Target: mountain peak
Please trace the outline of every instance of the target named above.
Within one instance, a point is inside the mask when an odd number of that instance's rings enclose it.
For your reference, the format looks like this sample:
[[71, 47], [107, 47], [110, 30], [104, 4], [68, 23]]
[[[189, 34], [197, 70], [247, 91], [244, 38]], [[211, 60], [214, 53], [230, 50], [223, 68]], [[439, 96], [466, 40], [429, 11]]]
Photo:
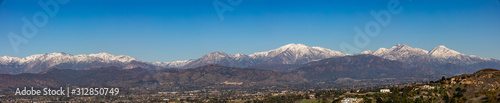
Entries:
[[241, 53], [237, 53], [237, 54], [233, 56], [238, 57], [242, 57], [247, 55]]
[[420, 54], [422, 53], [426, 54], [428, 51], [418, 48], [413, 48], [405, 44], [399, 44], [397, 45], [396, 45], [390, 48], [389, 50], [392, 51], [398, 51], [402, 52], [405, 51], [409, 51], [416, 52]]
[[86, 56], [97, 57], [108, 61], [112, 61], [116, 60], [122, 62], [130, 62], [136, 60], [134, 61], [139, 61], [135, 58], [133, 58], [129, 56], [125, 55], [116, 55], [110, 54], [103, 52], [96, 54], [90, 54]]
[[218, 51], [214, 52], [208, 54], [215, 55], [228, 55], [226, 53]]
[[443, 45], [440, 45], [435, 48], [447, 48]]
[[413, 48], [405, 44], [398, 44], [394, 46], [390, 49], [399, 49], [397, 50], [402, 49], [406, 49]]
[[428, 51], [418, 48], [413, 48], [407, 45], [403, 44], [398, 44], [388, 49], [384, 48], [381, 48], [372, 53], [374, 54], [372, 55], [380, 56], [386, 59], [395, 60], [401, 59], [404, 58], [409, 58], [414, 55], [420, 55], [418, 56], [427, 55]]
[[104, 55], [112, 55], [105, 52], [102, 52], [97, 54]]
[[369, 50], [365, 50], [367, 51], [364, 51], [358, 54], [373, 54], [373, 51]]
[[230, 56], [229, 55], [223, 52], [218, 51], [214, 52], [207, 54], [201, 57], [206, 59], [213, 58], [211, 59], [217, 58], [218, 59], [226, 57]]
[[55, 52], [51, 54], [54, 55], [71, 55], [63, 52]]
[[320, 47], [310, 47], [303, 44], [299, 44], [291, 43], [273, 50], [264, 52], [259, 52], [249, 55], [252, 58], [260, 58], [264, 60], [273, 61], [273, 62], [287, 64], [300, 63], [327, 58], [338, 56], [341, 56], [350, 55], [339, 51], [335, 51], [328, 49]]
[[114, 55], [103, 52], [96, 54], [89, 54], [89, 56], [102, 57], [102, 58], [116, 56]]
[[295, 50], [307, 48], [309, 47], [303, 44], [299, 44], [291, 43], [292, 44], [288, 44], [284, 46], [280, 47], [280, 49], [291, 49]]
[[303, 44], [299, 44], [292, 43], [288, 44], [282, 47], [292, 47], [303, 46], [307, 47], [307, 46]]
[[435, 48], [430, 51], [429, 50], [429, 55], [434, 56], [432, 57], [436, 57], [447, 58], [453, 56], [460, 55], [462, 54], [458, 52], [450, 49], [444, 46], [445, 45], [441, 45], [436, 47]]

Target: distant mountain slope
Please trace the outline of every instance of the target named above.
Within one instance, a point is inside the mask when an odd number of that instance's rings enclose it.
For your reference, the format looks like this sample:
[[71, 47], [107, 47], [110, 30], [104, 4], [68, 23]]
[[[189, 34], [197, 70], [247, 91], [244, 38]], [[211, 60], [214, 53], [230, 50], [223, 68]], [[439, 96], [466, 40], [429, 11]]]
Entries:
[[[407, 85], [401, 88], [390, 88], [391, 92], [387, 93], [374, 93], [371, 95], [366, 95], [365, 99], [366, 98], [374, 98], [373, 100], [380, 103], [384, 103], [388, 102], [393, 103], [455, 103], [500, 103], [500, 71], [495, 69], [483, 69], [472, 74], [465, 74], [448, 78], [443, 77], [439, 80], [435, 82], [432, 81], [428, 83], [407, 84]], [[388, 88], [386, 87], [382, 87], [379, 89]]]
[[240, 88], [256, 86], [287, 85], [294, 85], [308, 82], [308, 80], [299, 76], [292, 74], [278, 71], [247, 68], [226, 67], [224, 66], [212, 64], [195, 68], [171, 70], [160, 71], [154, 70], [149, 70], [140, 68], [128, 69], [123, 69], [114, 66], [103, 68], [96, 68], [85, 70], [57, 69], [54, 68], [38, 74], [33, 74], [25, 73], [16, 75], [4, 74], [0, 74], [0, 93], [12, 92], [12, 88], [31, 87], [37, 88], [48, 87], [74, 86], [81, 87], [112, 87], [135, 88], [154, 88], [160, 90], [179, 88], [185, 89], [194, 88], [200, 88], [204, 87], [211, 88], [226, 88], [231, 87]]
[[183, 69], [173, 70], [157, 73], [151, 76], [150, 78], [158, 81], [159, 86], [170, 87], [180, 86], [193, 87], [202, 87], [218, 85], [225, 85], [232, 86], [230, 85], [251, 86], [274, 85], [285, 85], [298, 84], [307, 82], [307, 80], [299, 76], [293, 75], [293, 74], [276, 71], [247, 68], [227, 67], [220, 65], [211, 64], [195, 68]]
[[436, 82], [443, 86], [447, 94], [443, 99], [450, 101], [466, 101], [467, 103], [486, 102], [492, 103], [496, 103], [500, 102], [500, 70], [488, 68], [487, 69], [483, 69], [472, 74], [465, 74], [444, 79], [438, 81]]
[[0, 89], [11, 88], [31, 87], [56, 87], [63, 86], [63, 84], [64, 82], [58, 80], [47, 78], [37, 74], [32, 74], [24, 73], [22, 74], [15, 75], [5, 74], [0, 74]]
[[370, 55], [365, 55], [360, 55], [348, 56], [342, 57], [330, 58], [305, 64], [305, 66], [291, 72], [300, 75], [311, 80], [326, 81], [333, 81], [339, 78], [367, 79], [393, 78], [406, 77], [425, 77], [432, 73], [427, 71], [433, 71], [429, 68], [422, 68], [416, 69], [412, 68], [401, 62], [381, 58], [381, 57]]
[[149, 75], [156, 72], [140, 68], [128, 69], [122, 69], [118, 67], [112, 66], [113, 67], [100, 68], [96, 68], [89, 70], [81, 70], [59, 69], [52, 69], [48, 71], [38, 74], [43, 77], [61, 81], [68, 84], [72, 85], [81, 86], [102, 86], [125, 87], [130, 87], [140, 85], [136, 83], [141, 83], [144, 76]]

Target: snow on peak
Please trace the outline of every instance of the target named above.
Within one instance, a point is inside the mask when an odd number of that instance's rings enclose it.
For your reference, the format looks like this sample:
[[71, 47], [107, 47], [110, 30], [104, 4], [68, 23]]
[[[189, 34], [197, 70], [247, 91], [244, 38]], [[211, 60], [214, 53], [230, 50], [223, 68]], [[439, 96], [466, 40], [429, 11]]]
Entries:
[[35, 63], [49, 63], [54, 65], [62, 63], [70, 63], [87, 62], [91, 62], [95, 61], [102, 62], [123, 62], [140, 61], [136, 59], [125, 55], [118, 55], [118, 56], [105, 53], [93, 54], [86, 55], [84, 54], [77, 55], [73, 55], [62, 52], [57, 52], [48, 54], [47, 53], [33, 55], [22, 58], [3, 56], [5, 57], [0, 57], [0, 62], [7, 63], [18, 63], [22, 64], [31, 63], [37, 62]]
[[114, 61], [125, 62], [138, 61], [140, 61], [135, 58], [129, 57], [131, 56], [121, 55], [114, 55], [103, 52], [102, 53], [94, 54], [90, 54], [86, 56], [93, 57], [94, 57], [102, 59], [105, 61]]
[[53, 53], [52, 54], [52, 55], [57, 56], [69, 56], [71, 55], [63, 52], [55, 52]]
[[229, 57], [233, 57], [232, 56], [223, 52], [215, 51], [217, 52], [214, 52], [204, 55], [200, 58], [198, 59], [201, 60], [218, 60]]
[[205, 56], [210, 57], [225, 57], [229, 56], [229, 55], [223, 52], [215, 51], [217, 52], [214, 52], [204, 55], [205, 58]]
[[374, 52], [370, 50], [365, 50], [367, 51], [364, 51], [358, 54], [373, 54]]
[[398, 48], [406, 47], [410, 47], [408, 45], [404, 44], [398, 44], [392, 47], [400, 47]]
[[399, 53], [404, 52], [412, 52], [420, 54], [426, 54], [428, 51], [418, 48], [413, 48], [407, 45], [403, 44], [399, 44], [395, 46], [394, 46], [388, 50], [395, 52], [401, 52]]
[[191, 61], [195, 61], [191, 59], [188, 60], [177, 61], [171, 62], [156, 62], [152, 63], [153, 65], [165, 67], [169, 67], [176, 68], [181, 67], [187, 65], [187, 64], [193, 62]]
[[441, 45], [437, 47], [436, 47], [430, 51], [429, 50], [429, 55], [433, 57], [446, 58], [453, 57], [451, 56], [464, 55], [456, 51], [450, 49], [442, 45]]
[[3, 64], [12, 63], [16, 63], [20, 61], [21, 59], [17, 57], [16, 57], [2, 56], [4, 57], [0, 57], [0, 63]]
[[237, 54], [233, 56], [237, 58], [242, 57], [246, 57], [247, 55], [240, 53], [237, 53]]
[[274, 49], [279, 52], [290, 51], [304, 52], [310, 49], [311, 48], [303, 44], [295, 44], [291, 43], [293, 44], [289, 44], [281, 47], [277, 49]]
[[306, 55], [322, 56], [327, 57], [337, 56], [341, 56], [350, 55], [339, 51], [335, 51], [328, 49], [320, 47], [310, 47], [303, 44], [297, 44], [291, 43], [293, 44], [288, 44], [284, 46], [282, 46], [276, 49], [265, 52], [259, 52], [249, 55], [249, 56], [254, 58], [265, 57], [263, 58], [270, 57], [274, 57], [281, 54], [285, 53], [294, 55], [295, 57], [299, 58]]
[[388, 49], [384, 48], [380, 48], [378, 49], [374, 52], [371, 54], [379, 56], [382, 55], [388, 51]]
[[100, 52], [102, 53], [94, 54], [90, 54], [87, 56], [99, 57], [103, 58], [115, 56], [104, 52]]
[[285, 49], [296, 50], [305, 49], [309, 48], [309, 47], [303, 44], [298, 44], [290, 43], [292, 44], [288, 44], [277, 49]]
[[395, 60], [401, 59], [404, 58], [408, 58], [414, 55], [420, 55], [418, 56], [427, 55], [428, 51], [418, 48], [413, 48], [407, 45], [403, 44], [398, 44], [388, 49], [384, 48], [381, 48], [377, 50], [373, 53], [373, 55], [380, 56], [386, 59]]
[[424, 52], [427, 53], [427, 51], [419, 48], [413, 48], [407, 45], [403, 44], [399, 44], [395, 46], [394, 46], [388, 50], [393, 51], [412, 51], [424, 53]]

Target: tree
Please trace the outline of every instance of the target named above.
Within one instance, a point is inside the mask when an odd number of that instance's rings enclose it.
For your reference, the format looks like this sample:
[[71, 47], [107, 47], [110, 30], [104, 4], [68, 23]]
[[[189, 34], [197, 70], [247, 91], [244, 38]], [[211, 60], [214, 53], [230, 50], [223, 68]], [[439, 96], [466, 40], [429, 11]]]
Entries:
[[365, 103], [372, 103], [374, 101], [371, 99], [366, 99], [365, 101], [364, 99]]
[[365, 96], [363, 96], [363, 101], [365, 101], [365, 103], [372, 103], [367, 101], [370, 100]]
[[487, 96], [488, 97], [487, 102], [494, 103], [492, 102], [496, 102], [496, 98], [495, 93], [492, 93]]
[[438, 80], [442, 83], [440, 84], [445, 84], [446, 77], [444, 76], [442, 76], [441, 80]]
[[376, 99], [376, 103], [384, 103], [384, 102], [380, 97]]
[[319, 101], [322, 103], [327, 103], [328, 100], [325, 98], [323, 98]]
[[336, 99], [332, 101], [332, 103], [336, 103], [340, 102], [341, 99]]

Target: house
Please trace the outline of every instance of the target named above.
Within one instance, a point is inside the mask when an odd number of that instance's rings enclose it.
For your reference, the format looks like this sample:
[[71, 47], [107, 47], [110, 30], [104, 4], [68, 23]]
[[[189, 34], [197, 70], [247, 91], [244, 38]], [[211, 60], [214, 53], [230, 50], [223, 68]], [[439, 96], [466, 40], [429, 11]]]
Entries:
[[435, 89], [435, 87], [427, 85], [425, 85], [420, 88], [422, 89]]
[[341, 101], [341, 103], [359, 103], [364, 100], [361, 98], [343, 98]]
[[389, 93], [390, 91], [390, 89], [380, 89], [380, 92], [383, 93]]

